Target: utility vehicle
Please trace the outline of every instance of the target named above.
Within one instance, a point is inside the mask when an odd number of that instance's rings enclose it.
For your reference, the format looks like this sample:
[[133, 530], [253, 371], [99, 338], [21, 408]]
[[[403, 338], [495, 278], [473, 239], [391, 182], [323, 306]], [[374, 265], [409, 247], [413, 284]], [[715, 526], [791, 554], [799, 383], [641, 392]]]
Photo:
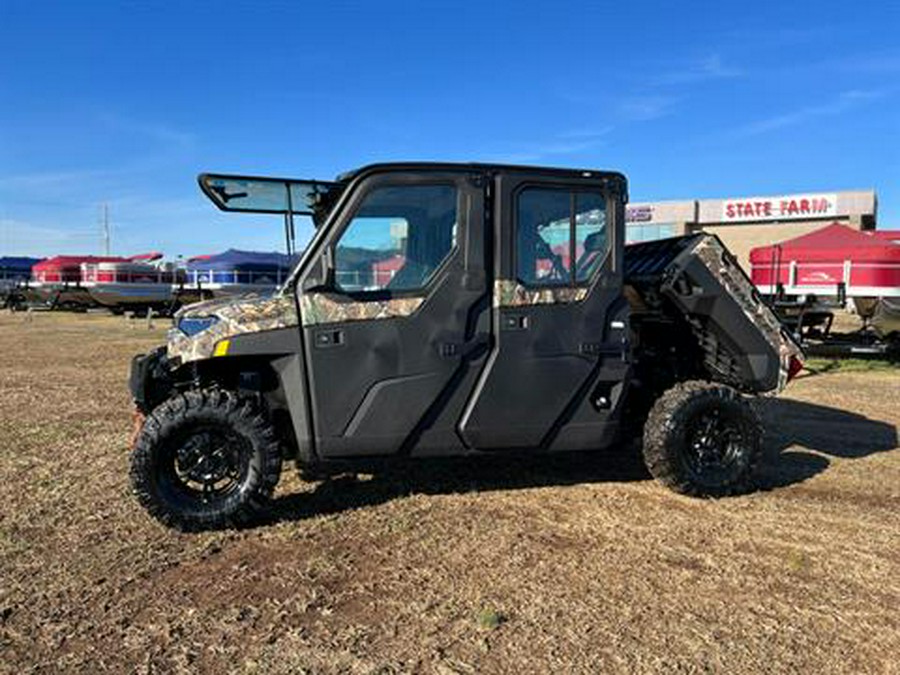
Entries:
[[309, 476], [382, 469], [398, 458], [498, 455], [513, 459], [526, 453], [628, 451], [641, 445], [622, 440], [643, 433], [643, 453], [650, 473], [670, 488], [692, 495], [719, 496], [749, 489], [761, 454], [761, 427], [748, 396], [780, 391], [801, 365], [802, 352], [760, 298], [741, 268], [716, 237], [699, 234], [624, 247], [626, 178], [615, 172], [478, 164], [394, 163], [366, 166], [329, 182], [201, 174], [201, 190], [223, 211], [282, 214], [290, 248], [295, 216], [310, 215], [316, 230], [285, 284], [273, 295], [208, 301], [179, 310], [165, 346], [133, 359], [130, 385], [137, 412], [130, 475], [136, 496], [154, 517], [173, 527], [190, 530], [240, 525], [264, 510], [288, 458]]

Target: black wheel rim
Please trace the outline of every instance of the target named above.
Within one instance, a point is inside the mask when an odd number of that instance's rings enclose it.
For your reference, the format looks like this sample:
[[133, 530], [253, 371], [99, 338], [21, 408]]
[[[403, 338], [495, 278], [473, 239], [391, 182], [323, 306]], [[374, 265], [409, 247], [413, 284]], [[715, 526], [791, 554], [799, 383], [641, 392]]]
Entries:
[[249, 472], [252, 447], [248, 439], [230, 429], [217, 426], [205, 426], [191, 429], [173, 438], [163, 474], [164, 483], [177, 495], [196, 504], [208, 505], [220, 502], [239, 490], [245, 483]]
[[746, 443], [747, 439], [744, 425], [733, 415], [717, 407], [713, 407], [705, 410], [697, 415], [689, 428], [685, 439], [684, 458], [687, 467], [697, 481], [708, 486], [718, 486], [728, 483], [745, 468], [747, 462]]

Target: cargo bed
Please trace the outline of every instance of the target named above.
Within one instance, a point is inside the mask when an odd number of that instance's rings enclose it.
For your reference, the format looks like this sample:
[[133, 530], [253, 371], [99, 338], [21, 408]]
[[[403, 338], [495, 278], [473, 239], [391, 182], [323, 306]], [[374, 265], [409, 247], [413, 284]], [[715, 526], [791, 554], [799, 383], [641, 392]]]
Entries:
[[748, 277], [717, 236], [700, 233], [687, 236], [629, 245], [625, 254], [625, 281], [635, 318], [653, 320], [653, 316], [690, 329], [703, 353], [705, 366], [710, 379], [729, 384], [749, 393], [780, 391], [787, 382], [790, 369], [799, 367], [803, 352], [772, 311], [763, 301]]

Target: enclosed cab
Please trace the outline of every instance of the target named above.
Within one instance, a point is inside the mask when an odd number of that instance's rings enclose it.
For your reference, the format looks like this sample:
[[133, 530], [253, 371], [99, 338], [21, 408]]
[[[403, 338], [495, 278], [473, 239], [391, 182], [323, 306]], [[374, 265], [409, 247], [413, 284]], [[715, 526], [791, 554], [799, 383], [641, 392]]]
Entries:
[[209, 301], [180, 310], [165, 347], [134, 359], [130, 386], [138, 412], [131, 473], [136, 495], [156, 518], [186, 530], [245, 522], [266, 506], [285, 459], [294, 459], [305, 474], [380, 470], [396, 459], [502, 454], [511, 460], [526, 453], [628, 451], [627, 436], [641, 433], [649, 471], [673, 488], [690, 494], [721, 495], [749, 488], [760, 453], [760, 426], [744, 395], [779, 391], [799, 365], [800, 353], [719, 240], [703, 235], [625, 248], [624, 244], [625, 176], [614, 172], [491, 165], [418, 163], [371, 165], [330, 182], [210, 175], [200, 176], [202, 191], [222, 210], [280, 214], [290, 235], [296, 216], [311, 216], [317, 229], [286, 283], [273, 295]]

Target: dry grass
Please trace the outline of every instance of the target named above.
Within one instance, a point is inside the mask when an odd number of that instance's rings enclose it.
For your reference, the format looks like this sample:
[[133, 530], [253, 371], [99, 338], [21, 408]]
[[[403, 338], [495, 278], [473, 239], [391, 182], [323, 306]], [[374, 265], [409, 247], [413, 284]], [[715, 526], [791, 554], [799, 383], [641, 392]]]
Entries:
[[715, 501], [684, 499], [658, 486], [627, 456], [504, 463], [423, 465], [388, 476], [308, 485], [285, 473], [271, 524], [241, 531], [184, 536], [164, 529], [146, 517], [130, 496], [126, 478], [130, 410], [125, 385], [129, 356], [158, 342], [162, 336], [108, 317], [40, 314], [29, 324], [19, 315], [0, 314], [0, 670], [7, 672], [487, 673], [614, 672], [900, 672], [900, 463], [896, 427], [900, 413], [900, 373], [896, 369], [812, 374], [797, 380], [781, 400], [764, 402], [773, 457], [763, 478], [768, 489], [744, 497]]

